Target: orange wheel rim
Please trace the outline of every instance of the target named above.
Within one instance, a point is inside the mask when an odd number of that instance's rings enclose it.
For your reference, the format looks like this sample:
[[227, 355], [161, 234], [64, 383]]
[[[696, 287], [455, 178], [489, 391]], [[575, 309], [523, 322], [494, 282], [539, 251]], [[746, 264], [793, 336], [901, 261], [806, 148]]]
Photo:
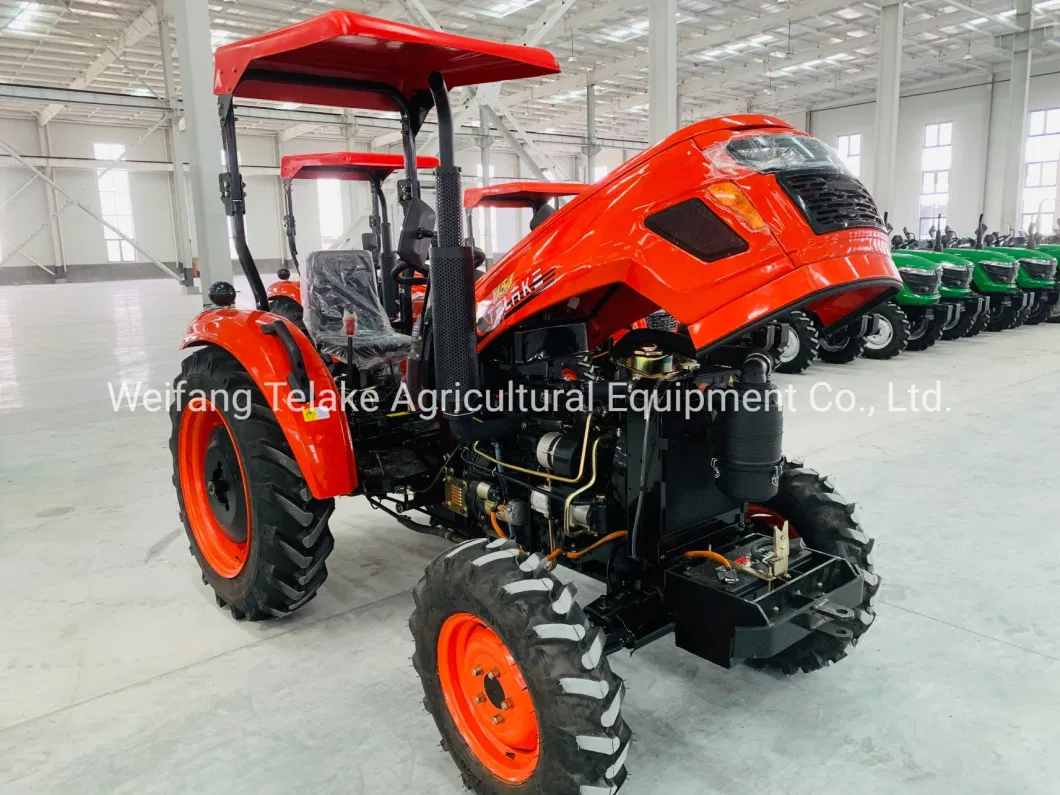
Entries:
[[[768, 524], [770, 528], [777, 527], [782, 527], [785, 521], [784, 517], [778, 513], [761, 505], [755, 504], [749, 504], [744, 518], [749, 522], [757, 520]], [[789, 538], [798, 538], [800, 533], [789, 523]]]
[[461, 736], [479, 762], [497, 778], [512, 784], [524, 783], [533, 773], [539, 757], [539, 728], [535, 709], [523, 675], [504, 642], [484, 621], [469, 613], [451, 615], [443, 624], [438, 640], [438, 673], [447, 708]]
[[184, 505], [193, 536], [205, 560], [218, 575], [228, 579], [236, 577], [245, 567], [250, 541], [250, 502], [244, 467], [229, 426], [221, 412], [208, 400], [196, 397], [187, 404], [182, 413], [178, 443], [179, 472]]

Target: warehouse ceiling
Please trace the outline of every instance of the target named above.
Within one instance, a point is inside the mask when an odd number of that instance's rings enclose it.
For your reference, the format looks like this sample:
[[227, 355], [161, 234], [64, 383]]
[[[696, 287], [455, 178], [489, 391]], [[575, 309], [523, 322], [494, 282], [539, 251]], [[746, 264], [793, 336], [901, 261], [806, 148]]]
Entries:
[[[559, 77], [503, 85], [500, 99], [529, 132], [585, 136], [585, 84], [590, 75], [596, 85], [598, 136], [641, 143], [647, 139], [648, 0], [576, 0], [560, 18], [551, 0], [319, 0], [224, 0], [210, 3], [214, 46], [297, 22], [338, 7], [423, 25], [421, 6], [444, 30], [504, 41], [519, 41], [536, 25], [558, 18], [540, 42], [557, 56], [565, 72]], [[879, 4], [846, 0], [678, 0], [678, 88], [683, 123], [719, 113], [751, 109], [782, 113], [835, 104], [870, 95], [875, 88], [879, 31]], [[0, 0], [0, 82], [155, 96], [164, 95], [157, 21], [166, 4], [137, 0]], [[941, 0], [922, 0], [906, 4], [902, 87], [1005, 69], [1009, 57], [997, 46], [996, 37], [1013, 31], [1014, 0], [969, 0], [960, 4]], [[59, 106], [7, 99], [0, 101], [0, 113], [32, 113], [41, 119], [78, 120], [100, 123], [154, 123], [158, 111], [82, 105]], [[246, 126], [285, 135], [339, 136], [337, 125], [294, 127], [289, 120], [253, 119]], [[1035, 25], [1060, 23], [1060, 0], [1044, 0], [1036, 5]], [[1060, 43], [1048, 37], [1035, 48], [1035, 59], [1060, 59]], [[383, 130], [368, 122], [355, 135], [382, 143]]]

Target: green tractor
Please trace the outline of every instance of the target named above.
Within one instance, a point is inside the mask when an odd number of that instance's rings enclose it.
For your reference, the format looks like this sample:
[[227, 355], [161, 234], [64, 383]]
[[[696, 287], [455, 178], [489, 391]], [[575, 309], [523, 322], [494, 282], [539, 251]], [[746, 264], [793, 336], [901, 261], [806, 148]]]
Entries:
[[953, 238], [951, 230], [947, 230], [945, 253], [952, 254], [973, 263], [972, 289], [986, 299], [985, 310], [974, 323], [966, 336], [973, 336], [983, 330], [998, 331], [1016, 328], [1024, 322], [1029, 314], [1030, 298], [1017, 284], [1021, 267], [1016, 258], [996, 248], [987, 248], [984, 244], [985, 227], [981, 215], [975, 238], [957, 240]]
[[[972, 335], [982, 329], [972, 330], [985, 318], [987, 300], [984, 296], [976, 294], [972, 288], [974, 269], [973, 263], [964, 257], [944, 251], [942, 231], [936, 228], [934, 245], [930, 250], [920, 249], [915, 252], [916, 256], [938, 264], [942, 270], [939, 290], [941, 305], [952, 305], [955, 309], [946, 315], [941, 328], [941, 340], [953, 340]], [[892, 242], [897, 243], [901, 238], [896, 237]]]
[[942, 273], [940, 265], [907, 251], [892, 251], [892, 258], [903, 280], [903, 288], [894, 297], [874, 310], [876, 323], [873, 332], [865, 338], [864, 357], [874, 359], [891, 359], [907, 349], [918, 351], [932, 347], [941, 336], [942, 330], [956, 313], [954, 304], [941, 304], [940, 288]]
[[1019, 272], [1016, 284], [1028, 297], [1025, 308], [1021, 312], [1021, 320], [1017, 324], [1036, 325], [1050, 318], [1058, 299], [1057, 280], [1057, 259], [1060, 254], [1060, 246], [1039, 247], [1036, 243], [1033, 225], [1026, 237], [1018, 236], [1000, 238], [995, 234], [990, 242], [995, 245], [987, 245], [983, 250], [1000, 252], [1019, 261]]

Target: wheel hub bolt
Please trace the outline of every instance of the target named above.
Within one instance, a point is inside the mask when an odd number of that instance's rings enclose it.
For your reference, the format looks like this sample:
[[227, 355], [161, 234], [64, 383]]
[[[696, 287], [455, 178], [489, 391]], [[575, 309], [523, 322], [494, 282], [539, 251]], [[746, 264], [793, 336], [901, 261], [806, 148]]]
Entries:
[[474, 697], [474, 702], [477, 704], [481, 704], [485, 702], [487, 698], [485, 692], [481, 692]]
[[494, 679], [500, 679], [501, 673], [499, 669], [495, 667], [488, 674], [489, 678]]
[[505, 698], [500, 705], [500, 709], [505, 710], [510, 710], [513, 706], [513, 701], [509, 698]]
[[474, 666], [471, 672], [473, 676], [477, 677], [482, 675], [483, 671], [482, 666]]
[[209, 495], [214, 496], [216, 493], [216, 487], [214, 481], [209, 481], [207, 485], [207, 491]]
[[491, 722], [495, 725], [498, 725], [504, 722], [503, 716], [499, 714], [494, 715]]

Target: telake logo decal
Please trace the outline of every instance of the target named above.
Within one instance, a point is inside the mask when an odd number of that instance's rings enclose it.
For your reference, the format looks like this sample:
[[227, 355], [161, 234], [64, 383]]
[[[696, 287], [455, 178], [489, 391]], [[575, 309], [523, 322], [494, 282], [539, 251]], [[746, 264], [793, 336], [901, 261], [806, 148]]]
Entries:
[[481, 301], [477, 326], [478, 335], [485, 335], [500, 325], [503, 318], [509, 314], [532, 296], [549, 286], [555, 279], [556, 267], [545, 269], [537, 268], [526, 277], [516, 281], [513, 276], [509, 276], [494, 289], [491, 301]]

